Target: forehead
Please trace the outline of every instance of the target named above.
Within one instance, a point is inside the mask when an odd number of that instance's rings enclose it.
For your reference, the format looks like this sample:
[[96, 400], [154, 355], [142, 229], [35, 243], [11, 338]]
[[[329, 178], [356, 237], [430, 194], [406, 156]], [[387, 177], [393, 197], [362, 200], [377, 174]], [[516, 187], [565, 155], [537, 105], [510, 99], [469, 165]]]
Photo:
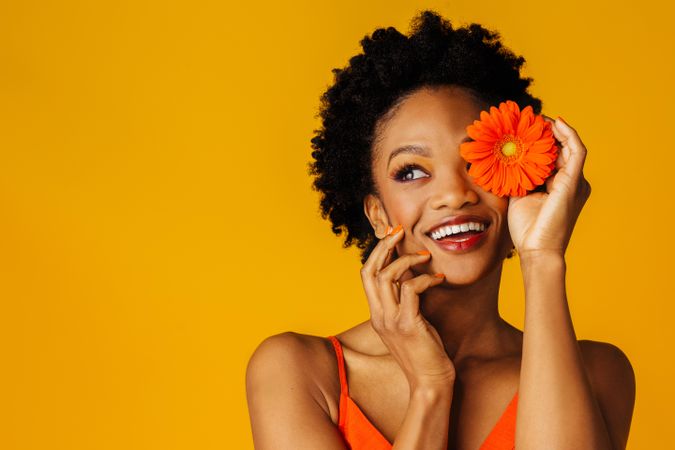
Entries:
[[394, 108], [390, 117], [382, 123], [377, 132], [376, 153], [379, 158], [385, 156], [402, 144], [424, 143], [432, 146], [444, 143], [451, 145], [457, 145], [467, 136], [466, 127], [479, 118], [482, 105], [471, 93], [461, 87], [451, 86], [443, 86], [435, 88], [426, 87], [416, 91]]

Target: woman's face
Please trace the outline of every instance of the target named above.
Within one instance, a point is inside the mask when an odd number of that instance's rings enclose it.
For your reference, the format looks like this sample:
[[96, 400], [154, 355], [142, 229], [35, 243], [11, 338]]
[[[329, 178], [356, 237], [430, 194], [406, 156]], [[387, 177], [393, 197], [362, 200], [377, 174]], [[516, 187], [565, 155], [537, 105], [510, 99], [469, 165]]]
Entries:
[[[413, 274], [443, 272], [448, 282], [455, 284], [467, 284], [475, 282], [502, 262], [513, 245], [509, 235], [507, 219], [508, 197], [498, 197], [475, 184], [468, 173], [468, 164], [459, 153], [460, 143], [470, 140], [465, 128], [478, 119], [484, 107], [460, 87], [445, 86], [440, 88], [425, 88], [418, 90], [400, 104], [391, 117], [378, 131], [374, 150], [373, 172], [380, 198], [370, 195], [365, 199], [364, 207], [378, 237], [383, 237], [385, 226], [402, 224], [406, 234], [396, 249], [399, 255], [426, 249], [432, 253], [428, 263], [415, 266]], [[433, 239], [429, 233], [448, 219], [468, 214], [477, 216], [489, 224], [479, 242], [468, 248], [461, 244], [442, 244]]]

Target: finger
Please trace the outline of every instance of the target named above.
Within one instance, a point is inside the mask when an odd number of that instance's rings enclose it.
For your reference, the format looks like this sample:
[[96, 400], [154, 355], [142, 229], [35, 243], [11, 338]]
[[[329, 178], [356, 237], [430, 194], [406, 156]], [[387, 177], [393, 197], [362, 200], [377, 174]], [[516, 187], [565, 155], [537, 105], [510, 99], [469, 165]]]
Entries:
[[[372, 321], [376, 326], [382, 324], [384, 314], [384, 310], [380, 296], [380, 294], [375, 277], [378, 269], [386, 260], [391, 258], [392, 241], [395, 243], [400, 236], [392, 236], [390, 233], [380, 240], [371, 253], [362, 267], [360, 272], [364, 289], [368, 302]], [[403, 234], [399, 232], [398, 235]]]
[[551, 124], [551, 128], [555, 142], [555, 143], [558, 148], [558, 153], [560, 154], [562, 153], [561, 148], [562, 150], [563, 146], [560, 140], [562, 136], [555, 128], [555, 120], [546, 115], [542, 114], [542, 116], [546, 122], [550, 123]]
[[372, 324], [376, 327], [383, 324], [384, 310], [375, 281], [372, 276], [364, 273], [363, 268], [361, 274], [362, 282], [368, 303]]
[[400, 302], [400, 283], [407, 280], [412, 278], [416, 276], [415, 275], [409, 268], [408, 270], [404, 271], [404, 273], [397, 278], [397, 282], [394, 282], [393, 285], [395, 288], [394, 290], [396, 299], [399, 299], [399, 304]]
[[384, 282], [391, 282], [395, 280], [404, 281], [403, 276], [413, 266], [428, 261], [431, 257], [429, 252], [425, 250], [421, 250], [425, 253], [406, 254], [401, 256], [380, 271], [378, 278], [378, 282], [380, 279]]
[[581, 173], [586, 158], [587, 150], [577, 133], [575, 129], [570, 126], [559, 117], [555, 124], [555, 129], [558, 129], [562, 137], [560, 140], [563, 144], [563, 153], [565, 153], [565, 148], [569, 149], [569, 153], [565, 161], [565, 168], [571, 176], [578, 180], [578, 178]]
[[370, 308], [371, 308], [371, 318], [379, 325], [384, 325], [384, 321], [386, 317], [391, 317], [396, 313], [398, 306], [398, 291], [394, 292], [391, 284], [387, 286], [378, 281], [382, 267], [394, 258], [395, 247], [405, 233], [400, 224], [387, 236], [380, 241], [364, 265], [361, 272], [363, 284], [367, 294]]
[[395, 260], [399, 257], [398, 252], [395, 245], [394, 246], [394, 247], [389, 250], [386, 255], [386, 257], [381, 267], [382, 268], [388, 266], [391, 262]]
[[[396, 286], [396, 281], [412, 266], [427, 261], [430, 257], [430, 253], [420, 254], [407, 254], [400, 257], [387, 266], [376, 276], [378, 288], [382, 294], [381, 299], [385, 314], [393, 314], [398, 312], [400, 288]], [[399, 281], [401, 286], [404, 282]]]
[[371, 253], [371, 254], [361, 270], [374, 277], [385, 265], [391, 258], [396, 245], [404, 233], [401, 224], [390, 233], [380, 240]]
[[[399, 279], [394, 279], [393, 282], [388, 284], [390, 290], [390, 294], [394, 297], [395, 303], [398, 303], [398, 299], [400, 296], [400, 286], [399, 282], [403, 280]], [[393, 261], [397, 260], [399, 257], [398, 252], [394, 246], [394, 250], [389, 254], [393, 255], [385, 260], [385, 268]]]
[[547, 178], [545, 182], [546, 188], [546, 192], [550, 194], [552, 191], [552, 187], [555, 182], [555, 179], [557, 175], [557, 171], [551, 175]]
[[423, 292], [428, 288], [442, 283], [446, 279], [441, 273], [440, 276], [423, 274], [401, 283], [401, 292], [399, 312], [400, 322], [402, 326], [413, 324], [414, 320], [419, 313], [419, 294]]

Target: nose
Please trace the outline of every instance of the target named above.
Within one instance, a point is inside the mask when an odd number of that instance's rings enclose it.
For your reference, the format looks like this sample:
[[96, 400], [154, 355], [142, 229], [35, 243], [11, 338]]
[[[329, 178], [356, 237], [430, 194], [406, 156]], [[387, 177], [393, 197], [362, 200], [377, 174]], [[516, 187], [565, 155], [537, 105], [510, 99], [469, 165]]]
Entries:
[[447, 208], [451, 210], [460, 210], [468, 205], [476, 204], [479, 200], [479, 196], [476, 190], [478, 187], [473, 181], [466, 171], [466, 162], [464, 162], [437, 173], [432, 185], [432, 193], [430, 199], [430, 206], [434, 209], [438, 209]]

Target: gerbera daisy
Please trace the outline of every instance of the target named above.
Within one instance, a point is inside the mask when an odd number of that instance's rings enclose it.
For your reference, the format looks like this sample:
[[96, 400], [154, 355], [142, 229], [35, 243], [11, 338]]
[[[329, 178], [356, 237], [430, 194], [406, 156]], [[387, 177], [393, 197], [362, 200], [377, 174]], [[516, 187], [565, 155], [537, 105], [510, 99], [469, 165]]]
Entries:
[[476, 120], [466, 128], [468, 135], [474, 140], [460, 144], [460, 155], [471, 164], [469, 174], [478, 185], [498, 196], [524, 196], [527, 192], [544, 183], [555, 167], [558, 151], [550, 124], [540, 115], [535, 115], [530, 104], [521, 111], [516, 102], [508, 100], [499, 104], [499, 108], [491, 105], [490, 112], [480, 111], [480, 120]]

